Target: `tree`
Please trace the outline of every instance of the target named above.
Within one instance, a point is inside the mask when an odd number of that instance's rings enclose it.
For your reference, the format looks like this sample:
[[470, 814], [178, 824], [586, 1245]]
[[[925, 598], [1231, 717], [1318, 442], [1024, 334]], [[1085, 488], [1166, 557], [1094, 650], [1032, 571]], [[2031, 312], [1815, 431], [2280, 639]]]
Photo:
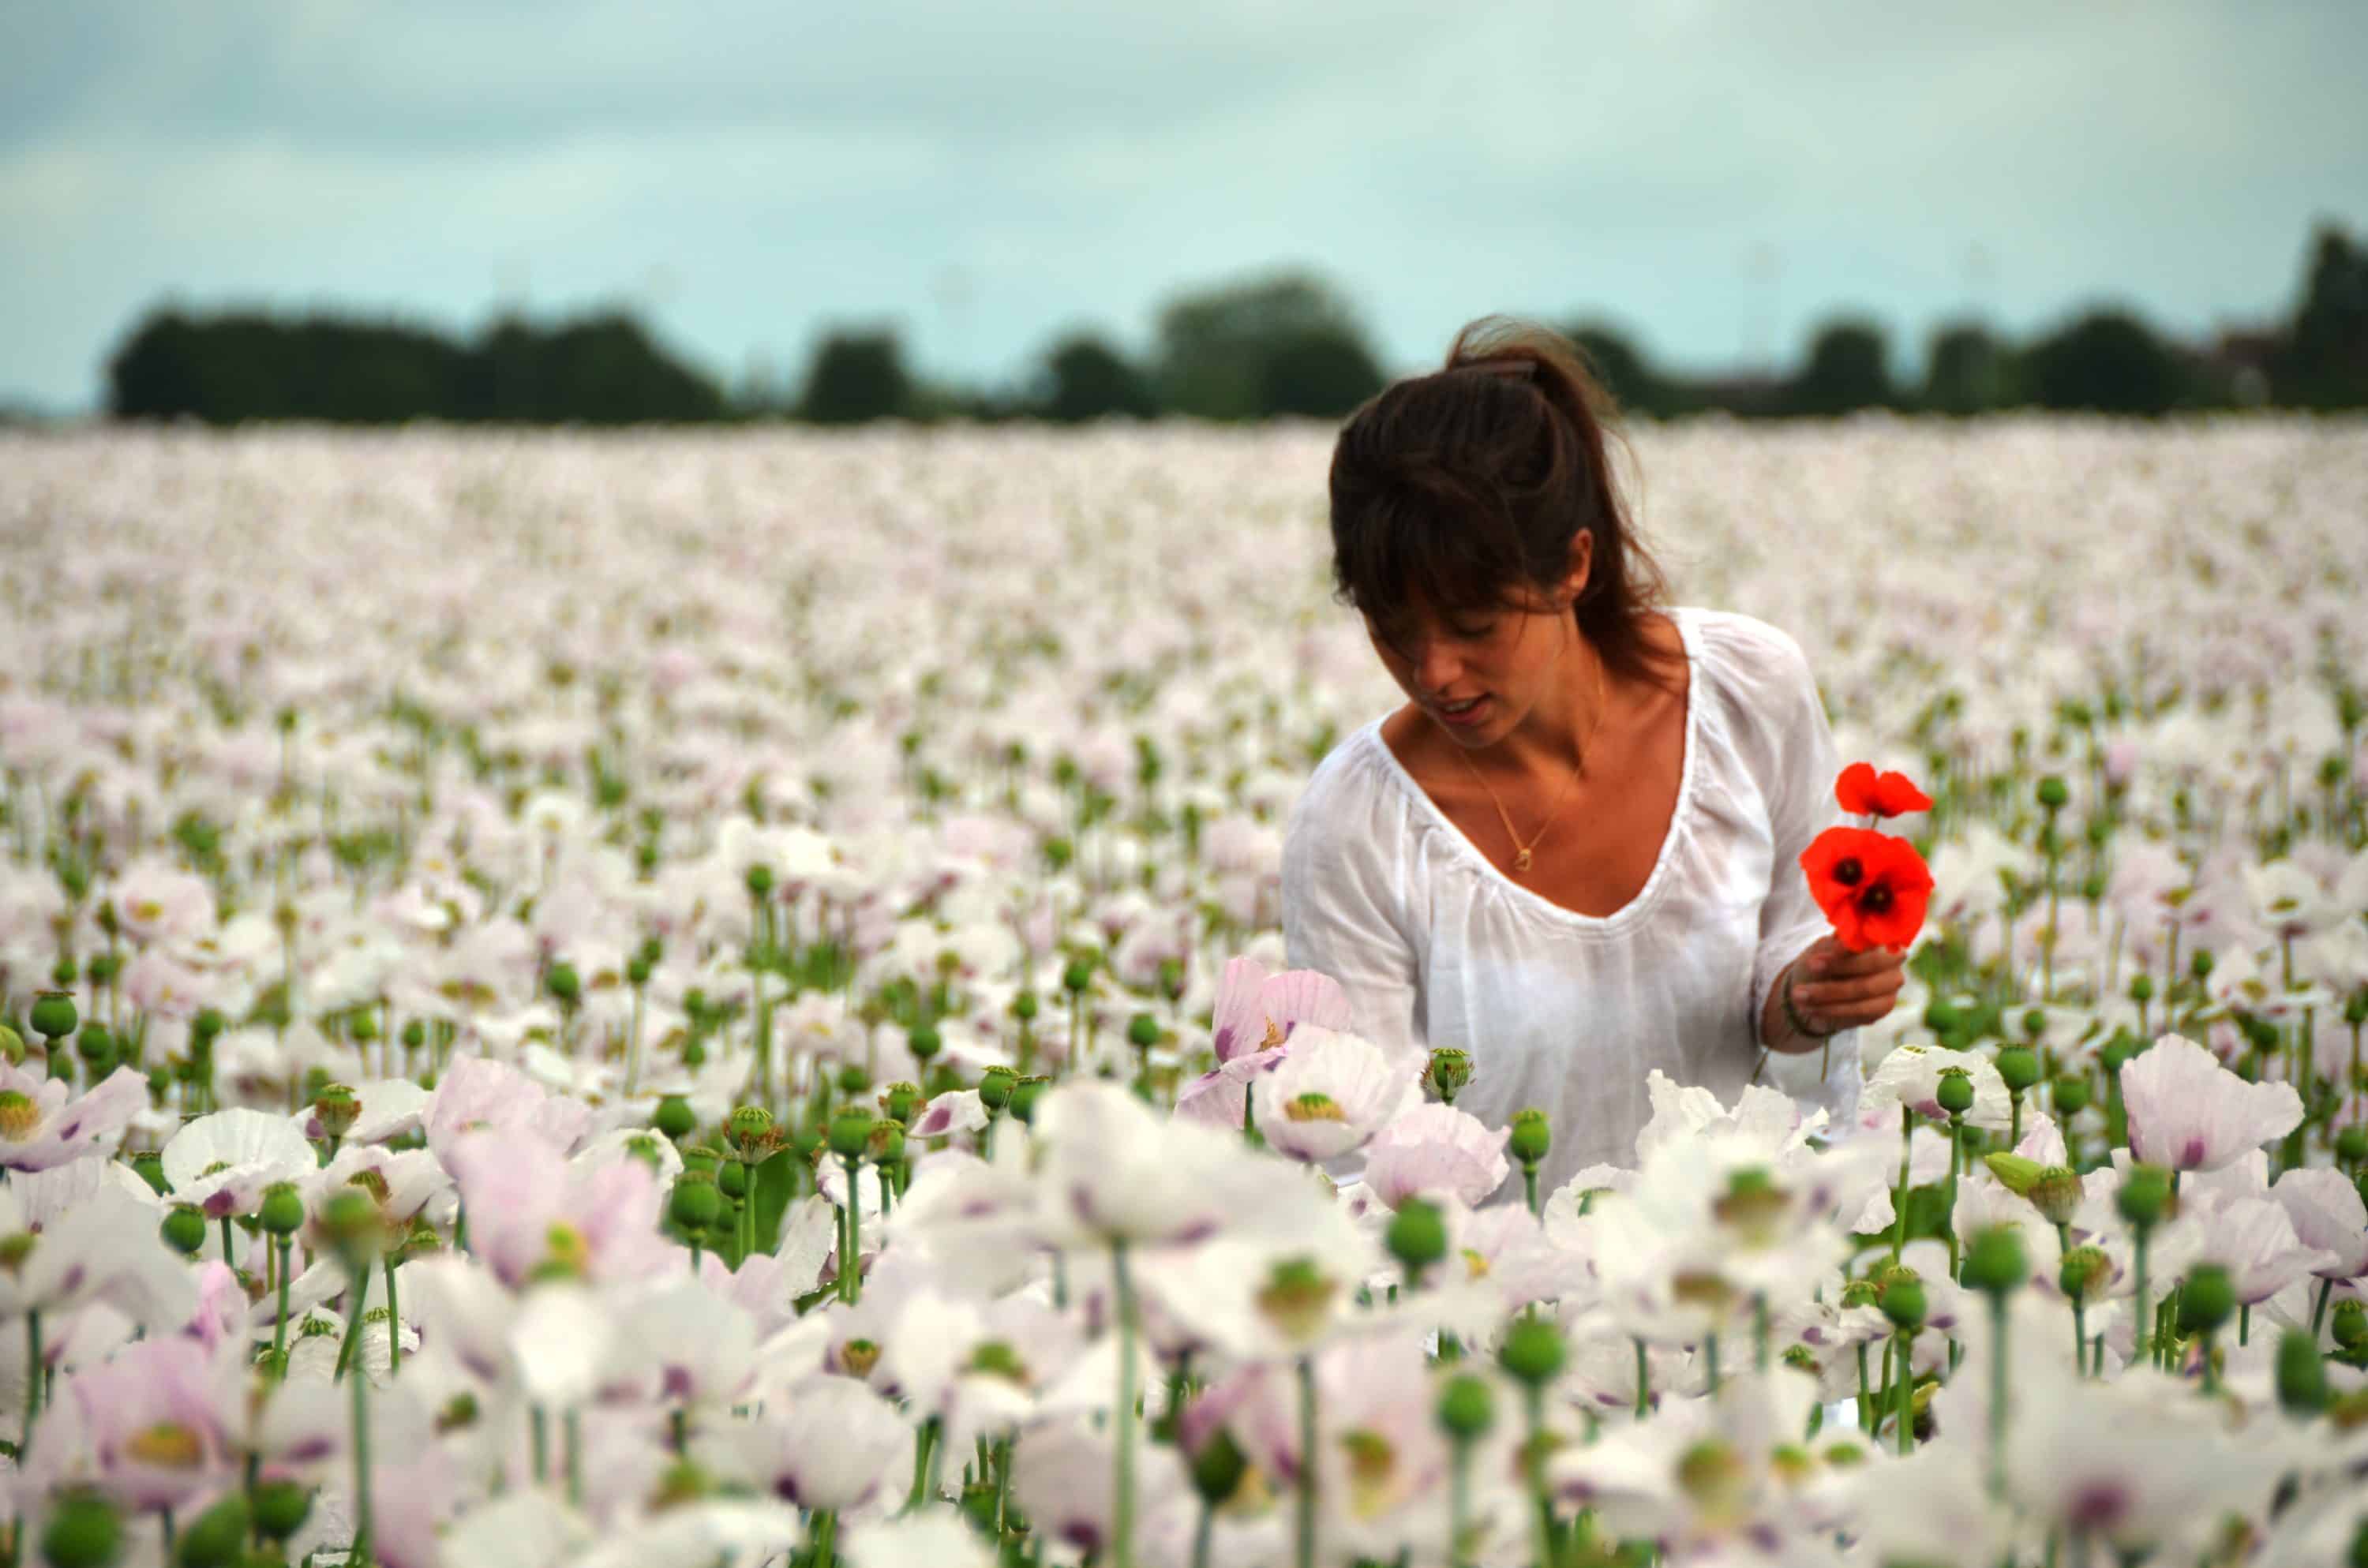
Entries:
[[1930, 340], [1927, 374], [1922, 394], [1922, 404], [1932, 411], [1953, 415], [1970, 415], [2003, 406], [2010, 400], [2009, 352], [1984, 325], [1961, 321], [1938, 327]]
[[2023, 357], [2027, 388], [2037, 404], [2049, 409], [2158, 415], [2180, 404], [2188, 392], [2188, 379], [2175, 355], [2142, 320], [2127, 310], [2111, 306], [2093, 309], [2028, 347]]
[[1795, 412], [1810, 415], [1837, 415], [1865, 406], [1890, 406], [1896, 398], [1887, 366], [1887, 337], [1882, 326], [1859, 317], [1834, 320], [1820, 328], [1812, 344], [1806, 365], [1789, 389], [1791, 405]]
[[2327, 409], [2368, 405], [2368, 247], [2358, 246], [2334, 224], [2322, 222], [2315, 231], [2312, 256], [2284, 352], [2274, 362], [2272, 379], [2280, 403]]
[[1669, 412], [1669, 388], [1646, 361], [1641, 350], [1620, 329], [1591, 320], [1565, 329], [1565, 334], [1583, 353], [1601, 382], [1623, 410], [1663, 415]]
[[1156, 384], [1162, 404], [1174, 411], [1207, 419], [1242, 420], [1279, 412], [1343, 412], [1381, 388], [1382, 380], [1349, 306], [1326, 284], [1306, 272], [1289, 271], [1173, 299], [1158, 312]]
[[900, 341], [893, 328], [869, 331], [836, 331], [827, 335], [816, 349], [807, 380], [801, 409], [802, 417], [819, 424], [848, 424], [905, 415], [909, 412], [913, 394], [912, 382], [904, 363]]
[[1045, 418], [1061, 423], [1078, 423], [1113, 416], [1154, 417], [1158, 408], [1145, 375], [1097, 335], [1080, 331], [1065, 336], [1048, 352], [1037, 379], [1036, 400]]

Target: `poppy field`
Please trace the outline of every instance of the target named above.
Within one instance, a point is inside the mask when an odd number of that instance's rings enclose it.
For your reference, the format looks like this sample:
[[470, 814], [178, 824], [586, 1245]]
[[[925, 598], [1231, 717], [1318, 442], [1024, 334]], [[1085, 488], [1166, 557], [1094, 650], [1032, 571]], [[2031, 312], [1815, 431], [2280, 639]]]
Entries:
[[1541, 1182], [1556, 1131], [1534, 1112], [1492, 1127], [1453, 1104], [1486, 1051], [1409, 1060], [1356, 1034], [1352, 998], [1284, 950], [1278, 871], [1297, 790], [1331, 744], [1401, 699], [1326, 576], [1326, 425], [577, 434], [0, 430], [0, 1561], [33, 1564], [1134, 1568], [1850, 1563], [1893, 1568], [2368, 1562], [2368, 444], [2357, 421], [2256, 416], [2144, 426], [2078, 418], [1644, 426], [1631, 494], [1679, 603], [1743, 610], [1796, 636], [1818, 678], [1862, 828], [1814, 866], [1823, 890], [1853, 843], [1920, 901], [1896, 1009], [1843, 1038], [1865, 1081], [1845, 1122], [1790, 1097], [1780, 1061], [1733, 1104], [1659, 1076], [1632, 1159]]

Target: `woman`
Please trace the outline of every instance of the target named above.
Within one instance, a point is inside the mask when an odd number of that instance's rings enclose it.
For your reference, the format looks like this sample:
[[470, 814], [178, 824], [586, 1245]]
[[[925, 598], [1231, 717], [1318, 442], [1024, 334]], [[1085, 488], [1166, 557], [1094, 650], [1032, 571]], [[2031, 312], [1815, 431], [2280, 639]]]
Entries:
[[1431, 1048], [1463, 1048], [1475, 1073], [1455, 1101], [1494, 1128], [1532, 1105], [1551, 1119], [1543, 1190], [1595, 1164], [1632, 1165], [1653, 1069], [1732, 1102], [1755, 1077], [1847, 1118], [1861, 1076], [1853, 1030], [1887, 1014], [1904, 980], [1899, 954], [1846, 952], [1812, 899], [1797, 857], [1821, 829], [1843, 821], [1832, 787], [1840, 766], [1816, 686], [1794, 638], [1740, 613], [1656, 606], [1666, 588], [1624, 513], [1605, 458], [1611, 403], [1565, 338], [1483, 320], [1461, 333], [1442, 371], [1393, 384], [1355, 412], [1338, 436], [1329, 476], [1335, 584], [1409, 702], [1347, 737], [1318, 765], [1290, 817], [1282, 864], [1283, 926], [1289, 964], [1329, 973], [1347, 990], [1359, 1032], [1416, 1065]]

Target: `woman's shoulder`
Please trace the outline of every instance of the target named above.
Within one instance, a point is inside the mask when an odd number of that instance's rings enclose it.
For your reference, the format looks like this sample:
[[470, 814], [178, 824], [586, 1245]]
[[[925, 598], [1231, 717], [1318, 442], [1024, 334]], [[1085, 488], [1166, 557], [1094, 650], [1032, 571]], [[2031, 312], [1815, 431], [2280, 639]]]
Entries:
[[1676, 611], [1694, 627], [1702, 652], [1723, 674], [1732, 672], [1747, 676], [1795, 673], [1807, 670], [1806, 652], [1795, 635], [1780, 626], [1741, 611], [1691, 607]]
[[1340, 738], [1323, 755], [1305, 780], [1289, 812], [1289, 827], [1292, 832], [1334, 819], [1343, 809], [1372, 801], [1387, 788], [1385, 745], [1380, 735], [1381, 718], [1375, 718]]

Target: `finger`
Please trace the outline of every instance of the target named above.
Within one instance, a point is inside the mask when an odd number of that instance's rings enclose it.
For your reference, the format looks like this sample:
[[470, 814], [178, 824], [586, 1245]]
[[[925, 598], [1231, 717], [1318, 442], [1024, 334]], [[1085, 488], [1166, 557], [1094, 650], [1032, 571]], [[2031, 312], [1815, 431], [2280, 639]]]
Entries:
[[1888, 995], [1878, 999], [1816, 1009], [1813, 1019], [1822, 1030], [1860, 1028], [1878, 1021], [1895, 1009], [1895, 1000]]
[[1825, 976], [1839, 977], [1872, 974], [1888, 969], [1897, 969], [1901, 964], [1901, 957], [1880, 946], [1857, 953], [1839, 949], [1827, 960], [1822, 972]]
[[1800, 983], [1793, 990], [1796, 1006], [1811, 1006], [1830, 1008], [1879, 999], [1888, 1001], [1905, 986], [1904, 971], [1894, 970], [1861, 977]]

